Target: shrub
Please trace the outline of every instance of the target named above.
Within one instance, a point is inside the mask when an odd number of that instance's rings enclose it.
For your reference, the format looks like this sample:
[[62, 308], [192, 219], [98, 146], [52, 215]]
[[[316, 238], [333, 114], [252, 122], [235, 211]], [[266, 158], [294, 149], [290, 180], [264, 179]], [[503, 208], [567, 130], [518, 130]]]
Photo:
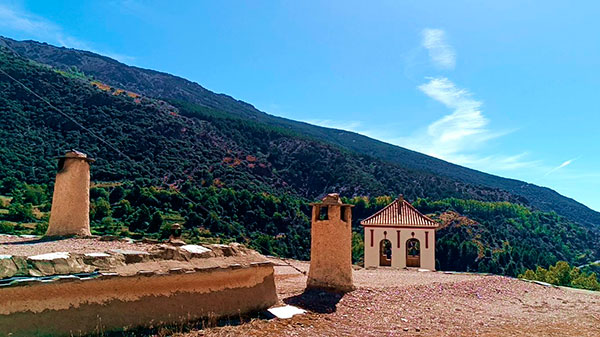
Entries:
[[538, 266], [535, 272], [530, 269], [519, 275], [520, 278], [545, 282], [561, 286], [566, 286], [591, 290], [600, 291], [600, 283], [596, 274], [597, 273], [589, 273], [582, 272], [578, 267], [571, 267], [566, 261], [558, 261], [554, 266], [550, 266], [548, 270]]

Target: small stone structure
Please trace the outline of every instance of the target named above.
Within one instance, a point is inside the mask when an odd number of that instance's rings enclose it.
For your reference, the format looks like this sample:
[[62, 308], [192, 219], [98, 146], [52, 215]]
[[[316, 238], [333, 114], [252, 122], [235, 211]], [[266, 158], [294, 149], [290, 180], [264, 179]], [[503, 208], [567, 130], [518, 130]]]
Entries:
[[311, 258], [307, 284], [307, 288], [322, 288], [337, 291], [349, 291], [354, 290], [352, 272], [351, 239], [352, 205], [342, 203], [338, 194], [329, 194], [319, 203], [312, 203], [311, 238]]
[[86, 154], [73, 150], [66, 152], [65, 156], [59, 158], [58, 169], [54, 189], [48, 229], [46, 235], [49, 236], [91, 236], [89, 219], [90, 197], [90, 163], [95, 160], [88, 158]]
[[401, 196], [371, 216], [363, 220], [361, 224], [364, 228], [364, 268], [383, 266], [388, 266], [396, 268], [415, 267], [431, 270], [435, 270], [435, 233], [440, 224], [422, 214]]
[[144, 327], [156, 327], [167, 324], [181, 324], [203, 318], [216, 318], [243, 314], [268, 308], [277, 302], [273, 265], [261, 255], [238, 244], [224, 245], [192, 245], [176, 246], [161, 244], [144, 251], [116, 249], [107, 251], [82, 254], [59, 252], [30, 256], [18, 256], [0, 255], [0, 268], [6, 272], [0, 279], [0, 336], [57, 336], [102, 335], [107, 331], [121, 331]]

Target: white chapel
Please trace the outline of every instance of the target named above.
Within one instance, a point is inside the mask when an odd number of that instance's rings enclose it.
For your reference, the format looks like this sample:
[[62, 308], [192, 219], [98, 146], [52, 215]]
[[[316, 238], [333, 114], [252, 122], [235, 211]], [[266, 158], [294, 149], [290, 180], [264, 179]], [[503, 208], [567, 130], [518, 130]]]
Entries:
[[435, 270], [435, 232], [439, 225], [437, 222], [422, 214], [401, 196], [390, 204], [361, 222], [364, 229], [364, 268], [371, 267], [388, 266], [396, 268], [415, 267], [431, 270]]

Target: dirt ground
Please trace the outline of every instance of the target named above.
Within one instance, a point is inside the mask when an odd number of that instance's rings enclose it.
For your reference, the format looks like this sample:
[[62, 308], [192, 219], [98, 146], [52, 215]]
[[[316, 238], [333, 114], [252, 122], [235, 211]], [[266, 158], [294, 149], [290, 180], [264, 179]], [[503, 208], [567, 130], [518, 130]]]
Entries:
[[[354, 271], [354, 279], [357, 290], [342, 296], [318, 291], [304, 292], [306, 276], [279, 261], [275, 268], [277, 290], [281, 304], [291, 304], [308, 310], [307, 314], [294, 316], [290, 319], [255, 319], [240, 325], [229, 325], [184, 333], [179, 337], [212, 336], [596, 336], [600, 336], [600, 293], [596, 293], [543, 286], [515, 279], [498, 276], [486, 276], [386, 269], [368, 270], [362, 269]], [[291, 262], [295, 267], [304, 271], [308, 271], [308, 262]]]
[[57, 252], [85, 253], [102, 252], [114, 249], [145, 251], [149, 251], [155, 245], [138, 242], [130, 242], [117, 240], [113, 241], [103, 241], [93, 238], [46, 239], [39, 237], [24, 237], [12, 235], [0, 235], [0, 255], [28, 256], [42, 254]]

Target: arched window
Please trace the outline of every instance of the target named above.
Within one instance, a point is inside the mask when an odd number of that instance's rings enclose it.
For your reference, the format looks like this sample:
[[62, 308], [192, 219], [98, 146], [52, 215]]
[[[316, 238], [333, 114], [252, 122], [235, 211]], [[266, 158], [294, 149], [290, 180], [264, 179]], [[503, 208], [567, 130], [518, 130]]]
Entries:
[[409, 267], [420, 267], [420, 244], [418, 240], [413, 238], [406, 241], [406, 266]]
[[386, 239], [380, 241], [380, 266], [391, 266], [392, 254], [392, 245], [390, 241]]

